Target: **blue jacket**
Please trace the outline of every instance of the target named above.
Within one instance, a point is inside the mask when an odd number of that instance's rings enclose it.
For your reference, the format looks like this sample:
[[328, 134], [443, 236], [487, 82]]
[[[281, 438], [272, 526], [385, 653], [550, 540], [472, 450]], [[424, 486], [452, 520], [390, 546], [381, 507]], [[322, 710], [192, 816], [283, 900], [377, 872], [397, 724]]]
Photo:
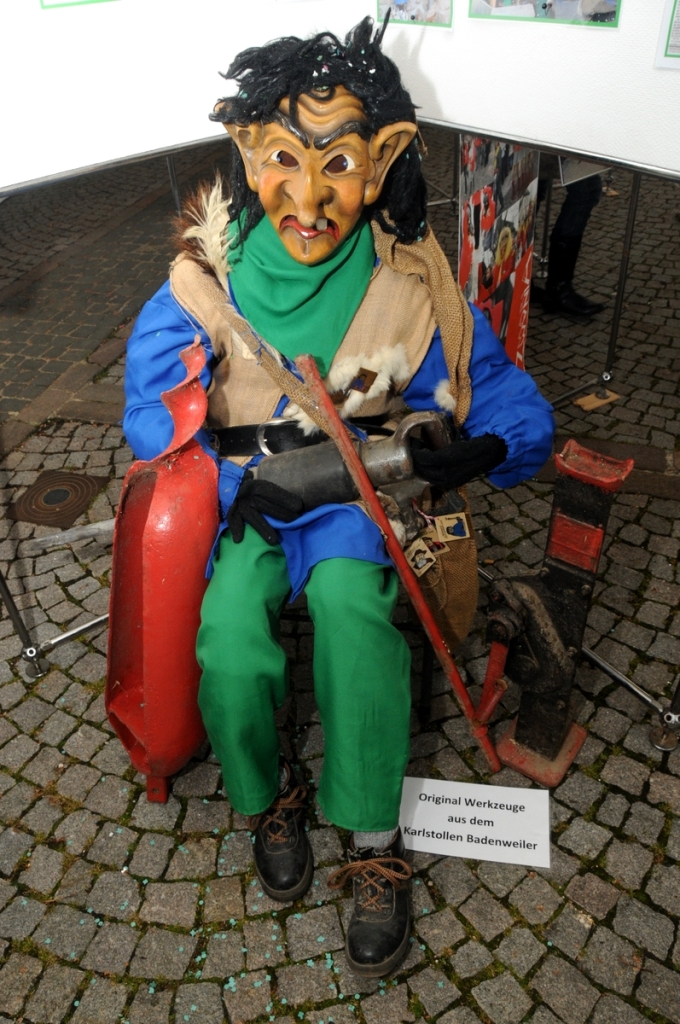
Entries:
[[[490, 482], [499, 487], [510, 487], [535, 474], [550, 456], [554, 427], [551, 407], [541, 396], [532, 378], [510, 361], [483, 314], [471, 306], [474, 319], [473, 347], [469, 370], [472, 386], [472, 403], [461, 434], [467, 439], [492, 432], [504, 440], [509, 451], [505, 462], [488, 475]], [[173, 298], [168, 281], [142, 309], [128, 343], [125, 382], [126, 404], [123, 424], [125, 435], [137, 458], [151, 460], [168, 446], [173, 432], [171, 417], [159, 399], [161, 393], [184, 380], [185, 368], [178, 355], [199, 334], [207, 355], [207, 363], [200, 380], [207, 389], [211, 379], [214, 357], [208, 335]], [[390, 565], [381, 534], [376, 525], [355, 505], [326, 505], [308, 512], [290, 524], [270, 520], [279, 532], [287, 561], [293, 599], [299, 594], [316, 562], [333, 557], [349, 557]], [[433, 394], [438, 383], [448, 375], [438, 328], [425, 358], [403, 394], [406, 404], [415, 411], [433, 409]], [[219, 463], [219, 497], [223, 518], [232, 504], [245, 470], [224, 459], [219, 460], [209, 444], [207, 432], [202, 429], [196, 436], [203, 449]], [[284, 397], [275, 413], [278, 417], [287, 403]], [[249, 463], [250, 467], [260, 460], [258, 456]], [[217, 540], [227, 526], [223, 522]]]

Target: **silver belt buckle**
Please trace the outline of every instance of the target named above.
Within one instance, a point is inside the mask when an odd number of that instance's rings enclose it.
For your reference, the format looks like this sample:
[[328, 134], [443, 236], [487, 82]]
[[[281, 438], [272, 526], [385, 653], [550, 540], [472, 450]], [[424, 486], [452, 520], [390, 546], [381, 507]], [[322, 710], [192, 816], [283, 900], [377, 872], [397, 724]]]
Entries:
[[261, 452], [266, 456], [272, 456], [274, 453], [268, 447], [265, 436], [266, 428], [269, 426], [290, 423], [292, 421], [283, 417], [279, 417], [265, 422], [258, 425], [256, 431], [256, 442]]

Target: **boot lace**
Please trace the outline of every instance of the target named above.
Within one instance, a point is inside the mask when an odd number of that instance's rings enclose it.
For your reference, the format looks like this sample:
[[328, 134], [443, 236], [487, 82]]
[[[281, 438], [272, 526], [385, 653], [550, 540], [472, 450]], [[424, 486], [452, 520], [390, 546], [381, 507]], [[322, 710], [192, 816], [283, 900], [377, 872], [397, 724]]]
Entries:
[[263, 831], [266, 835], [267, 840], [273, 843], [285, 843], [288, 837], [290, 823], [286, 815], [305, 806], [307, 794], [307, 787], [298, 784], [286, 794], [280, 794], [266, 812], [249, 820], [249, 826], [254, 830], [261, 822]]
[[[361, 909], [371, 912], [383, 912], [381, 901], [385, 894], [388, 883], [397, 888], [400, 883], [408, 881], [412, 875], [412, 867], [401, 858], [391, 857], [377, 857], [371, 859], [354, 861], [333, 872], [327, 879], [328, 888], [341, 889], [351, 878], [359, 883], [358, 903]], [[396, 869], [388, 865], [397, 865]]]

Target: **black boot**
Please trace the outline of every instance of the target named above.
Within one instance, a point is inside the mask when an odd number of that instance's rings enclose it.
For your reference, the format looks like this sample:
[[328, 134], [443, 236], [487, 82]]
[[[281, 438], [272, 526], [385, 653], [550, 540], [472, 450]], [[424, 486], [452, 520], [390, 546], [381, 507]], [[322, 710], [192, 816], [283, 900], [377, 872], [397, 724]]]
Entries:
[[270, 807], [256, 819], [254, 857], [257, 874], [264, 891], [273, 899], [283, 902], [293, 901], [304, 895], [311, 883], [313, 872], [313, 854], [305, 831], [307, 788], [298, 783], [289, 765], [285, 764], [284, 768], [287, 773], [285, 784]]
[[408, 883], [412, 874], [412, 869], [405, 859], [405, 849], [401, 832], [398, 830], [390, 846], [382, 850], [356, 849], [352, 838], [348, 855], [349, 864], [331, 874], [327, 884], [332, 888], [342, 888], [351, 877], [353, 883], [354, 907], [346, 937], [345, 949], [349, 968], [358, 975], [368, 977], [381, 977], [393, 971], [405, 956], [408, 949], [411, 927]]
[[546, 287], [545, 296], [543, 303], [544, 311], [548, 313], [560, 313], [573, 316], [590, 317], [602, 311], [606, 304], [602, 302], [594, 302], [576, 292], [570, 282], [562, 281]]

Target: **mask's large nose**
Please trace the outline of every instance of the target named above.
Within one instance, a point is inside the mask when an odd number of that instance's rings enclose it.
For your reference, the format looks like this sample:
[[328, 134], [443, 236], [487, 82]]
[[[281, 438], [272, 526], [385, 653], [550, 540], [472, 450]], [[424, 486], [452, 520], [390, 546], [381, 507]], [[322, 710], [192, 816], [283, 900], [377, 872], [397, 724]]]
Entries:
[[286, 184], [286, 192], [289, 198], [293, 201], [298, 221], [304, 227], [314, 227], [318, 219], [324, 216], [324, 206], [330, 203], [333, 197], [332, 189], [320, 176], [314, 169], [307, 169], [296, 176]]

